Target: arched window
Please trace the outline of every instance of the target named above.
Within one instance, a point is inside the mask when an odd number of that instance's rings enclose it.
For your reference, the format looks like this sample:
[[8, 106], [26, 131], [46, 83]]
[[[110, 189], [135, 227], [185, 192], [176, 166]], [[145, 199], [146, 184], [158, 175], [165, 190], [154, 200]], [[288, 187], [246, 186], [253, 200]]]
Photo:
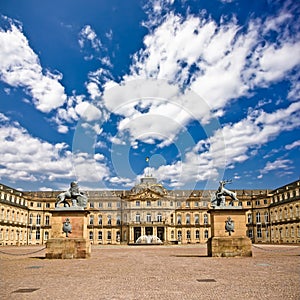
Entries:
[[189, 225], [190, 225], [190, 214], [187, 214], [186, 217], [186, 224]]
[[182, 233], [180, 229], [177, 233], [177, 237], [178, 241], [181, 241], [182, 237]]
[[200, 231], [198, 230], [196, 230], [195, 234], [195, 238], [198, 239], [200, 239]]
[[98, 215], [98, 225], [102, 225], [102, 215]]
[[204, 238], [207, 239], [209, 235], [208, 234], [208, 230], [205, 230], [204, 233]]
[[38, 214], [36, 217], [36, 225], [40, 225], [41, 223], [41, 216]]
[[121, 225], [121, 217], [119, 216], [118, 215], [116, 219], [117, 225]]
[[181, 215], [178, 215], [177, 218], [177, 224], [179, 225], [183, 224], [181, 222]]
[[94, 223], [94, 216], [92, 215], [90, 215], [89, 221], [89, 225], [93, 225]]
[[89, 239], [92, 240], [93, 240], [93, 231], [89, 231]]
[[208, 215], [206, 214], [204, 214], [204, 224], [208, 224]]
[[98, 231], [98, 240], [102, 240], [102, 231]]
[[190, 230], [187, 230], [186, 236], [188, 240], [189, 239], [191, 238], [191, 234]]
[[199, 214], [196, 214], [195, 217], [195, 224], [199, 224]]
[[110, 225], [111, 225], [111, 216], [109, 214], [107, 217], [107, 224]]

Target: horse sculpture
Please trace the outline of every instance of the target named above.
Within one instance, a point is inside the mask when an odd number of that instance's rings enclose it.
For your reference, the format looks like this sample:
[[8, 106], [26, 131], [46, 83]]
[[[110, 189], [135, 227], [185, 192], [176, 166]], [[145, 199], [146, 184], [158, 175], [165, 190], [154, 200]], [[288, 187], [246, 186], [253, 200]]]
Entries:
[[225, 188], [225, 184], [233, 182], [230, 180], [224, 180], [219, 182], [220, 184], [219, 188], [218, 189], [212, 197], [211, 202], [213, 205], [214, 207], [216, 202], [216, 206], [226, 206], [225, 200], [227, 195], [228, 196], [232, 199], [229, 204], [230, 205], [234, 204], [233, 203], [233, 201], [238, 201], [238, 199], [235, 192], [233, 192]]
[[55, 207], [59, 207], [60, 204], [63, 203], [65, 208], [66, 207], [70, 207], [70, 205], [66, 199], [70, 199], [73, 207], [77, 207], [86, 208], [88, 199], [85, 193], [80, 191], [79, 192], [78, 184], [75, 182], [71, 182], [69, 190], [65, 192], [60, 193], [57, 197], [57, 201], [56, 202]]

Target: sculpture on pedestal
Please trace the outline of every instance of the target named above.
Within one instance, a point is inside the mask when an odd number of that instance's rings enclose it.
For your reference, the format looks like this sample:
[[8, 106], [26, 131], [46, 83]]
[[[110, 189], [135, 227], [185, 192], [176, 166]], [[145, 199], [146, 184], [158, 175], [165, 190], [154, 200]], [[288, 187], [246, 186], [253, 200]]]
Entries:
[[211, 203], [214, 208], [215, 206], [222, 207], [226, 207], [225, 198], [227, 196], [231, 197], [232, 201], [229, 203], [230, 207], [233, 203], [233, 201], [238, 201], [238, 199], [235, 192], [233, 192], [225, 188], [225, 184], [233, 182], [230, 180], [224, 180], [219, 182], [220, 184], [219, 188], [218, 189], [212, 197], [211, 199]]
[[58, 209], [60, 204], [64, 204], [64, 207], [70, 207], [70, 203], [66, 200], [71, 200], [72, 206], [74, 208], [83, 209], [87, 207], [88, 198], [87, 197], [86, 193], [79, 190], [78, 184], [75, 182], [71, 182], [70, 187], [66, 192], [61, 193], [57, 196], [57, 200], [55, 206]]

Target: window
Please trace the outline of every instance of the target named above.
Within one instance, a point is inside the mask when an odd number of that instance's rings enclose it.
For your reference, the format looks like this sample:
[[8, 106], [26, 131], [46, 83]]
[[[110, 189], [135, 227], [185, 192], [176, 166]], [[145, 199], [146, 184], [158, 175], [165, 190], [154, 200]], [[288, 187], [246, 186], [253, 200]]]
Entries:
[[204, 233], [204, 238], [207, 239], [208, 237], [208, 230], [205, 230]]
[[159, 213], [157, 215], [157, 222], [162, 222], [162, 215], [163, 214]]
[[200, 239], [200, 231], [198, 230], [196, 230], [195, 234], [195, 238], [198, 239]]
[[174, 239], [174, 230], [172, 230], [171, 233], [171, 239]]
[[260, 212], [257, 212], [256, 215], [256, 222], [259, 223], [261, 222], [261, 219]]
[[102, 215], [99, 215], [98, 218], [98, 225], [102, 225]]
[[98, 231], [98, 240], [102, 240], [102, 231]]
[[294, 231], [294, 227], [291, 227], [291, 237], [294, 237], [295, 236]]
[[188, 213], [186, 216], [186, 224], [189, 225], [190, 223], [190, 216]]
[[38, 214], [36, 217], [36, 225], [40, 225], [41, 223], [41, 216]]
[[248, 224], [251, 224], [252, 222], [252, 215], [250, 212], [247, 216]]
[[151, 222], [151, 214], [149, 213], [147, 213], [146, 220], [147, 222]]
[[181, 215], [178, 215], [177, 218], [177, 224], [179, 225], [183, 224], [181, 222]]
[[147, 207], [150, 207], [151, 205], [151, 201], [149, 200], [148, 199], [146, 203]]
[[260, 227], [258, 228], [257, 229], [257, 238], [262, 238], [262, 231]]
[[29, 224], [32, 224], [33, 215], [31, 213], [29, 216]]
[[251, 206], [251, 201], [247, 201], [247, 206]]
[[45, 225], [48, 226], [50, 225], [50, 217], [51, 216], [47, 215], [45, 217]]
[[89, 222], [90, 225], [93, 225], [94, 223], [94, 216], [92, 215], [90, 215]]
[[197, 200], [195, 203], [195, 207], [199, 207], [199, 202]]
[[107, 217], [107, 224], [110, 225], [111, 225], [111, 216], [109, 214]]
[[293, 207], [291, 205], [290, 210], [290, 218], [293, 218]]
[[187, 239], [190, 239], [191, 237], [191, 235], [190, 230], [187, 230]]
[[94, 202], [90, 202], [90, 208], [94, 208]]
[[50, 203], [46, 203], [46, 208], [50, 208]]
[[178, 206], [176, 207], [180, 207], [181, 205], [180, 201], [177, 201], [176, 205]]
[[157, 206], [161, 206], [160, 207], [162, 206], [162, 201], [160, 200], [157, 201]]
[[195, 224], [199, 224], [199, 214], [196, 214], [195, 217]]
[[186, 201], [186, 207], [190, 207], [190, 202], [188, 201]]
[[102, 202], [99, 202], [98, 205], [99, 208], [102, 208], [103, 206]]
[[204, 224], [208, 224], [208, 215], [206, 214], [204, 214]]
[[173, 201], [170, 201], [170, 206], [173, 206]]
[[40, 202], [38, 202], [37, 205], [38, 208], [41, 208], [42, 206]]
[[255, 204], [258, 205], [260, 205], [260, 200], [256, 200]]
[[112, 234], [111, 236], [111, 231], [108, 231], [107, 234], [107, 239], [110, 240], [111, 240]]
[[110, 202], [108, 202], [107, 205], [108, 208], [111, 208], [112, 207], [112, 203]]
[[137, 213], [135, 218], [136, 220], [136, 222], [140, 222], [140, 215], [141, 214]]
[[253, 231], [254, 230], [250, 229], [248, 231], [248, 236], [249, 238], [253, 238]]
[[49, 239], [49, 233], [47, 230], [44, 235], [44, 239], [47, 240]]
[[121, 225], [121, 217], [119, 216], [117, 216], [116, 221], [117, 225]]
[[264, 201], [264, 204], [268, 204], [268, 200], [266, 198]]
[[92, 240], [93, 240], [93, 231], [89, 231], [89, 239]]
[[140, 207], [140, 201], [136, 201], [136, 206], [139, 207]]
[[40, 230], [37, 230], [36, 233], [36, 240], [40, 240]]
[[178, 241], [181, 241], [182, 237], [182, 233], [180, 229], [177, 234], [177, 237]]
[[264, 219], [265, 223], [268, 223], [269, 221], [269, 216], [268, 212], [265, 212], [264, 215]]
[[121, 203], [119, 202], [117, 202], [117, 208], [120, 208], [121, 207]]

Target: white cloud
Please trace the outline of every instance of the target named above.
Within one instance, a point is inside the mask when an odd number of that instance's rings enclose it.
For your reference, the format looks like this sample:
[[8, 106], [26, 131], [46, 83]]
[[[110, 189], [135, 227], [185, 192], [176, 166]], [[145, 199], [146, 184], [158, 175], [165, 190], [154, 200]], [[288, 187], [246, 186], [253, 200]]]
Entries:
[[95, 32], [91, 27], [90, 25], [87, 25], [83, 27], [79, 34], [79, 41], [78, 41], [81, 48], [82, 48], [86, 45], [84, 44], [88, 42], [90, 43], [92, 48], [98, 51], [100, 50], [101, 45], [102, 45], [100, 40]]
[[285, 148], [285, 149], [290, 150], [292, 149], [300, 146], [300, 140], [296, 140], [298, 141], [295, 141], [291, 144], [286, 145]]
[[59, 81], [63, 77], [59, 74], [54, 74], [48, 71], [44, 72], [43, 71], [37, 56], [30, 47], [27, 39], [19, 28], [11, 22], [11, 27], [7, 30], [0, 29], [0, 79], [12, 87], [22, 87], [28, 95], [32, 96], [33, 102], [37, 109], [43, 112], [48, 112], [61, 106], [65, 103], [67, 97], [65, 96], [64, 88]]
[[[193, 181], [201, 181], [212, 180], [216, 178], [222, 169], [228, 168], [232, 168], [237, 164], [242, 163], [250, 157], [252, 150], [258, 148], [277, 137], [281, 132], [295, 129], [300, 126], [300, 102], [290, 104], [287, 108], [278, 110], [272, 113], [267, 113], [261, 110], [252, 112], [244, 119], [234, 124], [228, 124], [221, 128], [215, 131], [213, 135], [205, 140], [201, 140], [194, 146], [192, 150], [186, 153], [182, 161], [177, 161], [170, 165], [161, 166], [157, 169], [151, 168], [150, 173], [154, 174], [159, 180], [170, 181], [170, 186], [177, 187]], [[277, 167], [284, 169], [289, 169], [290, 160], [279, 160], [274, 163], [268, 163], [265, 168], [260, 174], [264, 174]]]
[[[64, 143], [52, 144], [37, 138], [30, 135], [27, 130], [22, 127], [16, 122], [11, 124], [6, 116], [1, 115], [0, 138], [0, 154], [1, 158], [0, 179], [4, 179], [13, 182], [20, 180], [27, 181], [34, 181], [47, 182], [62, 179], [70, 180], [77, 176], [79, 181], [99, 181], [109, 174], [108, 169], [105, 164], [97, 161], [84, 153], [73, 154], [68, 150], [68, 146]], [[101, 158], [98, 154], [97, 159]]]
[[278, 158], [278, 159], [272, 162], [267, 162], [265, 166], [260, 172], [261, 173], [259, 178], [262, 178], [263, 174], [266, 174], [273, 171], [278, 171], [280, 172], [285, 171], [284, 174], [288, 174], [286, 172], [291, 169], [293, 168], [292, 163], [293, 163], [292, 161], [288, 159], [284, 159]]

